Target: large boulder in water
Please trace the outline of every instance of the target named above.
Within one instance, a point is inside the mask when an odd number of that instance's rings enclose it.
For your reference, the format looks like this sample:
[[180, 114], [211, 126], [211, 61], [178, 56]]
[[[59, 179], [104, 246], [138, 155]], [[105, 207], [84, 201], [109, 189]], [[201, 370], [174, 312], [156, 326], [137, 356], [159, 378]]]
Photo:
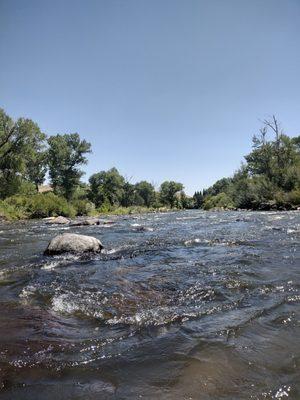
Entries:
[[45, 250], [45, 254], [50, 255], [59, 254], [67, 252], [77, 253], [96, 252], [100, 252], [103, 246], [99, 240], [91, 236], [88, 236], [76, 234], [64, 233], [53, 238], [48, 245], [47, 249]]
[[53, 219], [47, 220], [46, 224], [69, 224], [70, 222], [70, 220], [62, 216], [58, 216]]

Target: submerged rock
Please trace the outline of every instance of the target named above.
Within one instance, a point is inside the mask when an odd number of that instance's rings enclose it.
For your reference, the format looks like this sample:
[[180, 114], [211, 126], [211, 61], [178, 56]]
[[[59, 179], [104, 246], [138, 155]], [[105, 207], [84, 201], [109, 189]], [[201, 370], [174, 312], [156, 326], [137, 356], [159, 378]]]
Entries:
[[98, 218], [87, 218], [83, 219], [78, 219], [71, 222], [71, 226], [85, 226], [102, 225], [110, 225], [115, 223], [115, 221], [107, 220], [102, 220]]
[[149, 232], [147, 231], [152, 232], [153, 230], [153, 228], [149, 227], [142, 226], [138, 226], [133, 229], [137, 232]]
[[46, 224], [69, 224], [70, 222], [70, 220], [62, 216], [59, 216], [53, 219], [47, 220]]
[[99, 240], [94, 237], [76, 234], [64, 233], [53, 238], [48, 245], [47, 249], [45, 250], [45, 254], [49, 255], [60, 254], [66, 252], [78, 253], [93, 252], [101, 252], [103, 246]]
[[86, 226], [99, 225], [100, 223], [99, 219], [95, 218], [86, 218], [88, 219], [83, 219], [74, 221], [70, 224], [73, 226]]

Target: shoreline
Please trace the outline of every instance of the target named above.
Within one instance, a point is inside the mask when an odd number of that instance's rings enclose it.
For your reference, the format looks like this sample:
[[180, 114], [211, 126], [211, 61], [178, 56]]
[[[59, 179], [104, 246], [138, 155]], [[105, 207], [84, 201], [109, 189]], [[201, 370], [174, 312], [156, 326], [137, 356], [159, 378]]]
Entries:
[[275, 208], [271, 209], [234, 209], [218, 208], [214, 208], [207, 210], [202, 208], [198, 209], [166, 209], [168, 208], [154, 210], [152, 209], [147, 210], [147, 209], [131, 211], [124, 208], [119, 209], [112, 211], [102, 212], [91, 215], [83, 215], [72, 217], [67, 217], [60, 215], [55, 215], [47, 217], [33, 218], [9, 218], [0, 214], [0, 223], [24, 222], [29, 221], [50, 221], [62, 217], [68, 220], [71, 224], [76, 222], [94, 220], [112, 216], [113, 217], [122, 216], [126, 216], [130, 217], [139, 215], [154, 214], [160, 214], [177, 212], [196, 211], [219, 213], [220, 212], [234, 212], [232, 213], [241, 212], [265, 212], [269, 213], [278, 212], [300, 212], [300, 207], [295, 207], [290, 209]]

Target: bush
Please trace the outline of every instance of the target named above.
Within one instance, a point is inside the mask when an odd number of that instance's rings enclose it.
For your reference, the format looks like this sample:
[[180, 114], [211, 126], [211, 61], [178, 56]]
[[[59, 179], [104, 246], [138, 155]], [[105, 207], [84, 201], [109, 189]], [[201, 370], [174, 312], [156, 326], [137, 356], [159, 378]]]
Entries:
[[2, 201], [1, 207], [6, 217], [10, 219], [27, 218], [40, 218], [61, 215], [67, 217], [75, 217], [76, 212], [73, 206], [67, 202], [65, 198], [58, 196], [53, 193], [48, 193], [42, 194], [34, 194], [36, 195], [26, 196], [16, 195], [8, 198]]
[[236, 207], [243, 209], [259, 209], [262, 203], [267, 203], [271, 201], [275, 201], [275, 194], [278, 193], [278, 200], [282, 202], [281, 190], [274, 184], [269, 180], [263, 176], [251, 177], [243, 177], [243, 175], [240, 179], [236, 179], [234, 183], [230, 188], [229, 192], [233, 200]]
[[105, 204], [96, 210], [100, 213], [105, 214], [121, 215], [134, 214], [138, 214], [152, 212], [156, 211], [158, 209], [151, 207], [134, 206], [126, 207], [112, 207], [112, 205], [109, 209]]
[[288, 194], [288, 200], [291, 204], [296, 206], [300, 206], [300, 190], [299, 188], [292, 191]]
[[222, 192], [214, 196], [207, 196], [207, 197], [204, 202], [203, 207], [205, 210], [209, 210], [214, 208], [231, 209], [235, 208], [232, 199], [226, 193]]
[[27, 218], [26, 217], [26, 214], [24, 209], [23, 208], [19, 208], [14, 205], [12, 205], [8, 204], [5, 200], [0, 200], [0, 219], [2, 218], [10, 220]]
[[68, 203], [66, 199], [58, 196], [53, 193], [47, 193], [43, 194], [39, 194], [29, 197], [28, 198], [28, 210], [30, 218], [37, 218], [53, 216], [60, 215], [67, 217], [73, 217], [76, 215], [76, 211], [72, 205]]
[[95, 215], [96, 211], [95, 210], [95, 204], [87, 200], [75, 200], [72, 202], [72, 206], [75, 208], [76, 214], [76, 215], [81, 216], [88, 215], [90, 216]]
[[97, 208], [97, 211], [101, 213], [106, 213], [110, 212], [113, 208], [108, 201], [105, 201], [101, 206]]

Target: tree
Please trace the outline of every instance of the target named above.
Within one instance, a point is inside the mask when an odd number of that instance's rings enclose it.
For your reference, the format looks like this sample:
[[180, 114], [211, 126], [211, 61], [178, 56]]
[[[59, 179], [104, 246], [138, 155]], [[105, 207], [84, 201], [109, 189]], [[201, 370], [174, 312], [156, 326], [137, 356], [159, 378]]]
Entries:
[[123, 195], [121, 201], [121, 205], [125, 207], [128, 207], [134, 204], [135, 204], [135, 194], [136, 196], [135, 190], [135, 186], [132, 184], [127, 180], [125, 180], [125, 182], [123, 186]]
[[29, 181], [31, 181], [35, 185], [37, 192], [40, 184], [41, 186], [45, 180], [45, 176], [47, 171], [47, 152], [45, 151], [38, 151], [34, 154], [33, 154], [31, 159], [27, 164], [26, 171], [26, 175]]
[[182, 183], [171, 181], [166, 181], [161, 184], [160, 189], [160, 196], [161, 202], [165, 205], [169, 206], [172, 208], [174, 207], [176, 199], [176, 193], [180, 192], [184, 188]]
[[80, 182], [80, 178], [84, 174], [78, 167], [87, 163], [86, 154], [91, 152], [91, 144], [85, 140], [81, 140], [79, 135], [75, 133], [72, 134], [68, 134], [52, 136], [48, 139], [49, 149], [48, 153], [49, 173], [51, 183], [55, 191], [59, 191], [69, 200], [71, 199], [73, 194]]
[[[17, 192], [24, 178], [35, 183], [44, 181], [45, 169], [41, 167], [41, 161], [40, 157], [45, 146], [46, 135], [40, 131], [38, 125], [29, 119], [20, 118], [15, 122], [0, 108], [0, 171], [1, 197], [9, 196]], [[37, 166], [36, 159], [40, 159]]]
[[230, 209], [234, 208], [234, 205], [232, 200], [226, 193], [222, 192], [215, 195], [211, 195], [207, 196], [204, 202], [203, 207], [205, 210], [209, 210], [213, 208]]
[[268, 130], [268, 124], [265, 120], [264, 125], [260, 130], [259, 135], [254, 135], [252, 141], [252, 146], [253, 150], [249, 155], [245, 156], [247, 163], [248, 170], [250, 174], [255, 175], [264, 174], [267, 178], [271, 180], [273, 176], [273, 170], [274, 162], [273, 158], [274, 156], [273, 147], [272, 143], [269, 142], [266, 137]]
[[214, 183], [212, 186], [207, 189], [206, 188], [205, 194], [214, 196], [220, 193], [225, 192], [228, 188], [231, 182], [231, 178], [222, 178]]
[[177, 195], [178, 208], [187, 209], [193, 209], [194, 207], [194, 201], [192, 197], [187, 196], [185, 192], [183, 191], [181, 191], [179, 195], [178, 197]]
[[[272, 119], [263, 121], [263, 126], [260, 130], [260, 136], [253, 136], [253, 149], [251, 153], [245, 157], [247, 164], [248, 170], [253, 177], [263, 175], [275, 185], [285, 190], [291, 190], [295, 186], [297, 173], [294, 168], [299, 157], [299, 154], [297, 146], [297, 140], [289, 138], [280, 127], [277, 120], [274, 115]], [[269, 130], [276, 136], [273, 141], [267, 140], [266, 136]]]
[[152, 206], [155, 202], [155, 193], [154, 186], [148, 182], [146, 181], [141, 181], [135, 185], [135, 190], [137, 194], [137, 195], [141, 197], [145, 206], [148, 207]]
[[291, 138], [291, 141], [298, 155], [300, 155], [300, 134], [299, 136]]
[[100, 206], [106, 202], [113, 206], [116, 205], [120, 205], [124, 196], [124, 189], [125, 181], [123, 176], [121, 176], [116, 168], [112, 168], [107, 171], [102, 171], [98, 173], [94, 174], [89, 178], [90, 188], [90, 199], [95, 203], [97, 207]]
[[203, 193], [202, 195], [201, 191], [196, 191], [193, 196], [194, 206], [194, 208], [199, 209], [202, 207], [203, 203]]

